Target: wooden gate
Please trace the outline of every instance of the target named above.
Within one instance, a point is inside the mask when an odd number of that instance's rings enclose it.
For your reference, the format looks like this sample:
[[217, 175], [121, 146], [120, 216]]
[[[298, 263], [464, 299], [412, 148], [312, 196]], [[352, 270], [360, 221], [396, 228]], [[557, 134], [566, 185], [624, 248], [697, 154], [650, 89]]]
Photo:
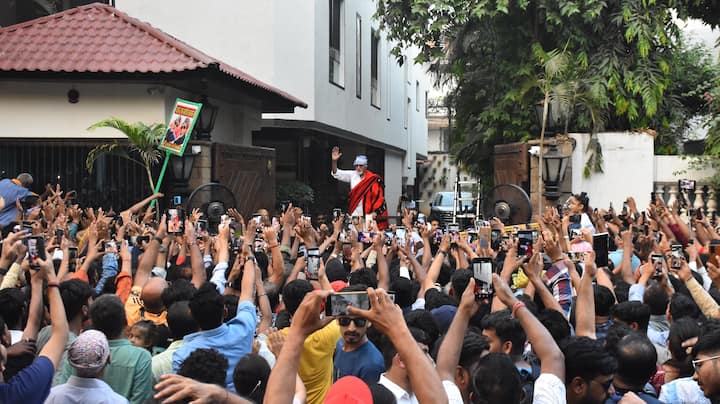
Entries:
[[494, 146], [494, 177], [495, 185], [508, 184], [512, 184], [522, 187], [529, 195], [530, 189], [530, 185], [529, 181], [530, 171], [528, 148], [527, 143], [512, 143]]
[[239, 146], [214, 143], [213, 149], [212, 179], [230, 188], [237, 199], [238, 204], [237, 208], [243, 215], [247, 216], [261, 208], [265, 208], [272, 212], [275, 207], [275, 150], [268, 148]]

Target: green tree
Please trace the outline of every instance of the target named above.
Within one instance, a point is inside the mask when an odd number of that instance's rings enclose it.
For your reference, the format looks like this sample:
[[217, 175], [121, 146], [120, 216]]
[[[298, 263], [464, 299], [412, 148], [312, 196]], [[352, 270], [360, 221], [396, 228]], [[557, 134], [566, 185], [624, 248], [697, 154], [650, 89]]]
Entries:
[[[400, 57], [405, 47], [414, 46], [421, 50], [415, 62], [427, 62], [441, 75], [450, 76], [457, 85], [452, 95], [456, 112], [455, 151], [459, 160], [477, 175], [488, 174], [492, 171], [490, 155], [495, 144], [529, 139], [537, 136], [541, 130], [534, 116], [533, 105], [545, 97], [539, 89], [526, 93], [518, 90], [518, 85], [527, 76], [541, 77], [543, 67], [537, 64], [532, 51], [534, 45], [544, 49], [565, 49], [573, 57], [575, 65], [582, 67], [580, 73], [582, 88], [573, 93], [592, 95], [592, 104], [601, 106], [606, 130], [624, 130], [648, 127], [673, 120], [666, 96], [670, 90], [681, 93], [688, 89], [675, 89], [671, 81], [679, 66], [676, 57], [680, 48], [678, 28], [673, 21], [671, 8], [679, 6], [675, 0], [494, 0], [378, 0], [377, 18], [395, 45], [393, 52]], [[573, 107], [564, 122], [565, 131], [592, 131], [594, 127], [592, 116], [582, 108]]]
[[160, 143], [165, 133], [166, 125], [158, 123], [148, 125], [142, 122], [130, 123], [117, 118], [111, 118], [95, 123], [87, 129], [94, 130], [98, 128], [113, 128], [123, 133], [127, 138], [128, 144], [123, 144], [115, 141], [97, 146], [89, 152], [86, 161], [86, 169], [91, 173], [97, 159], [106, 155], [112, 155], [121, 157], [144, 167], [151, 190], [155, 190], [155, 184], [152, 175], [152, 167], [159, 162], [162, 155], [158, 149]]

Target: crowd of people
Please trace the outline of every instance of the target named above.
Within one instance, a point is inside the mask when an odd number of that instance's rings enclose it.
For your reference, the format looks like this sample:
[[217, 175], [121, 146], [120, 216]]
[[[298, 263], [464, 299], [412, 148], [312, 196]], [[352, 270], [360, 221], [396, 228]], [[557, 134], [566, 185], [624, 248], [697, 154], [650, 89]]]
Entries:
[[587, 194], [574, 195], [560, 208], [548, 208], [528, 226], [488, 218], [461, 230], [410, 209], [395, 223], [381, 229], [376, 221], [339, 212], [323, 212], [324, 221], [290, 205], [243, 214], [232, 208], [216, 219], [201, 211], [173, 212], [173, 232], [169, 232], [166, 212], [154, 209], [152, 200], [171, 205], [162, 194], [155, 194], [120, 212], [75, 204], [59, 186], [49, 186], [41, 196], [20, 190], [32, 187], [32, 176], [24, 175], [1, 185], [24, 197], [0, 205], [0, 217], [10, 218], [3, 223], [0, 263], [1, 403], [399, 403], [720, 403], [720, 247], [714, 245], [720, 238], [709, 218], [695, 212], [688, 218], [656, 197], [644, 211], [629, 197], [623, 211], [593, 209]]

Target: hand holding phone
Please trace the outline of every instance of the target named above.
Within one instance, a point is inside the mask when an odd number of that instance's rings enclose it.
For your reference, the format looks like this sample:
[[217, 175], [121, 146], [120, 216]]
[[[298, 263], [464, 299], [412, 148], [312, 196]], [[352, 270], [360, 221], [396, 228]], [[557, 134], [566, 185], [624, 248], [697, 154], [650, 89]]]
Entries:
[[473, 258], [472, 263], [473, 277], [475, 281], [475, 295], [478, 300], [487, 298], [491, 298], [494, 294], [492, 279], [493, 267], [493, 263], [490, 258], [483, 257], [479, 258]]
[[327, 298], [325, 307], [327, 316], [344, 316], [348, 315], [347, 307], [349, 306], [363, 310], [370, 310], [370, 302], [367, 292], [339, 292], [329, 295]]

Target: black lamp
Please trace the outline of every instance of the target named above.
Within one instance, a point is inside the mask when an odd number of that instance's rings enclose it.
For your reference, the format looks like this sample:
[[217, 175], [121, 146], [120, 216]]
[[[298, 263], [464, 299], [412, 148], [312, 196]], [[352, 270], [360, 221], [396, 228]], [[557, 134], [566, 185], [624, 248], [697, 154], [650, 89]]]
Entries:
[[[551, 102], [548, 102], [548, 109], [547, 118], [545, 128], [545, 135], [547, 136], [556, 135], [556, 121], [554, 116]], [[534, 105], [536, 115], [540, 128], [542, 128], [544, 103], [542, 100]]]
[[202, 105], [196, 126], [196, 138], [199, 140], [210, 140], [210, 134], [213, 130], [218, 111], [218, 107], [210, 103], [206, 95], [201, 96]]
[[185, 150], [184, 154], [181, 156], [172, 155], [170, 161], [174, 183], [174, 187], [179, 192], [187, 190], [189, 181], [191, 176], [194, 163], [195, 155], [191, 150], [192, 146], [188, 145]]
[[548, 200], [558, 200], [562, 194], [560, 190], [560, 185], [564, 180], [570, 156], [559, 152], [556, 145], [549, 145], [550, 149], [543, 157], [542, 177], [545, 185], [545, 191], [543, 194]]

